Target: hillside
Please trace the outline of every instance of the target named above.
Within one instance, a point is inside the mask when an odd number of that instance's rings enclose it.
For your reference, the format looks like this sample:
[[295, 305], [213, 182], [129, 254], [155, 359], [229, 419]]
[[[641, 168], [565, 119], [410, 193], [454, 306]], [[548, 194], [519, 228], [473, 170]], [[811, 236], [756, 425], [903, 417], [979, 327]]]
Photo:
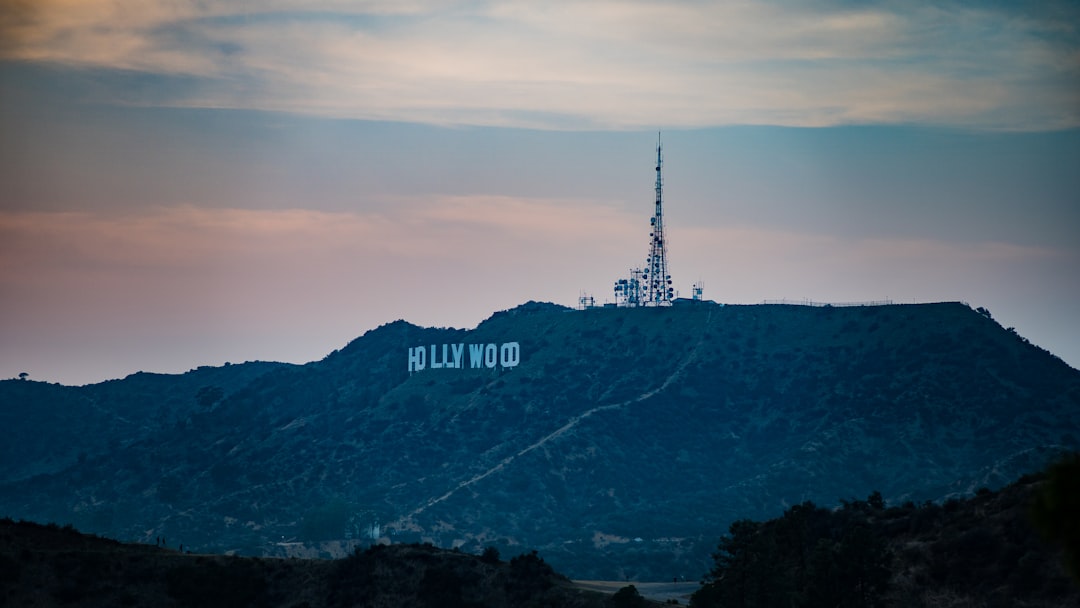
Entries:
[[[38, 382], [0, 381], [0, 427], [19, 440], [0, 443], [0, 482], [10, 482], [37, 475], [60, 472], [81, 460], [114, 450], [136, 438], [157, 434], [201, 408], [207, 407], [209, 398], [222, 399], [225, 391], [234, 392], [267, 372], [289, 366], [285, 364], [256, 362], [214, 368], [203, 367], [182, 375], [136, 373], [125, 378], [82, 387], [72, 387]], [[198, 389], [207, 386], [218, 386], [222, 392], [209, 392], [197, 399]]]
[[[1042, 541], [1028, 518], [1032, 502], [1047, 482], [1042, 474], [1028, 475], [998, 491], [983, 489], [969, 499], [885, 507], [877, 494], [830, 510], [808, 503], [792, 506], [779, 517], [763, 522], [738, 521], [720, 543], [730, 558], [691, 599], [696, 608], [730, 605], [796, 605], [803, 606], [870, 605], [916, 607], [1010, 606], [1051, 607], [1080, 605], [1080, 582], [1068, 579], [1060, 546]], [[503, 561], [489, 549], [479, 556], [422, 545], [376, 545], [337, 560], [254, 558], [191, 554], [155, 545], [127, 544], [78, 533], [72, 528], [0, 519], [0, 605], [141, 606], [283, 606], [315, 608], [342, 606], [391, 606], [486, 607], [551, 606], [593, 608], [639, 605], [615, 600], [626, 592], [623, 582], [570, 583], [531, 551]], [[667, 583], [670, 589], [694, 589], [693, 583]], [[606, 589], [604, 593], [581, 593], [579, 587]], [[641, 585], [644, 590], [664, 587], [656, 583]], [[851, 601], [863, 592], [867, 602]]]
[[524, 554], [503, 562], [496, 557], [480, 557], [419, 545], [375, 546], [339, 560], [262, 559], [188, 554], [156, 546], [130, 544], [84, 535], [70, 528], [0, 519], [0, 603], [7, 606], [60, 605], [91, 607], [136, 606], [165, 606], [215, 608], [290, 606], [311, 608], [401, 606], [444, 608], [515, 608], [528, 605], [597, 608], [605, 606], [604, 596], [576, 591], [535, 554]]
[[[692, 606], [699, 608], [739, 605], [797, 605], [809, 608], [820, 606], [875, 605], [912, 607], [969, 606], [1020, 606], [1053, 608], [1080, 605], [1080, 580], [1072, 580], [1066, 571], [1062, 545], [1045, 542], [1032, 524], [1031, 509], [1036, 494], [1044, 490], [1045, 475], [1028, 475], [996, 492], [983, 488], [971, 499], [885, 507], [874, 494], [866, 501], [845, 501], [840, 508], [827, 509], [808, 503], [792, 506], [780, 517], [763, 522], [738, 521], [721, 541], [716, 564], [707, 584], [693, 596]], [[1071, 488], [1080, 488], [1080, 479], [1073, 479]]]
[[[427, 542], [474, 552], [492, 544], [508, 555], [535, 548], [550, 562], [575, 578], [665, 580], [675, 576], [696, 577], [706, 570], [715, 541], [735, 519], [771, 517], [806, 499], [825, 504], [879, 490], [889, 504], [966, 495], [983, 486], [994, 488], [1042, 465], [1061, 450], [1080, 448], [1080, 373], [963, 303], [840, 308], [774, 305], [722, 306], [709, 303], [663, 309], [597, 309], [582, 311], [532, 303], [494, 315], [473, 330], [425, 329], [400, 321], [378, 327], [322, 360], [302, 366], [261, 367], [250, 378], [173, 376], [171, 389], [137, 397], [123, 388], [138, 377], [80, 388], [13, 381], [0, 383], [2, 416], [37, 407], [52, 423], [8, 446], [17, 465], [0, 486], [0, 515], [70, 523], [88, 531], [145, 542], [162, 535], [205, 551], [263, 555], [342, 556], [370, 531], [395, 542]], [[88, 449], [67, 444], [78, 433], [67, 411], [86, 399], [129, 420], [123, 440]], [[495, 360], [509, 343], [518, 344], [518, 366], [471, 369], [469, 345], [494, 345]], [[50, 467], [34, 471], [42, 457], [19, 458], [21, 441], [48, 446]], [[409, 373], [409, 349], [425, 346], [425, 369]], [[435, 368], [430, 364], [452, 361], [458, 344], [464, 368]], [[175, 416], [163, 420], [159, 413], [164, 402], [174, 403]], [[70, 402], [43, 397], [59, 390], [70, 396]]]

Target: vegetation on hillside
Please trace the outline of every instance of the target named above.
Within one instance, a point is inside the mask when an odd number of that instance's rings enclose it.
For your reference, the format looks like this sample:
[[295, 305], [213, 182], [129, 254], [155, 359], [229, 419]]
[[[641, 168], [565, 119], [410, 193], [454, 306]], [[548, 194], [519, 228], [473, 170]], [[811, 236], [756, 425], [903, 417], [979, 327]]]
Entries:
[[1080, 583], [1080, 453], [1073, 453], [1054, 464], [1048, 469], [1046, 482], [1037, 494], [1031, 510], [1033, 520], [1044, 538], [1061, 546], [1063, 551], [1068, 569], [1074, 578]]
[[338, 560], [269, 559], [187, 554], [151, 545], [125, 544], [80, 533], [71, 528], [6, 520], [0, 520], [0, 606], [79, 606], [83, 607], [168, 606], [199, 608], [272, 607], [313, 608], [407, 606], [422, 608], [509, 608], [551, 606], [574, 608], [603, 608], [606, 600], [600, 595], [570, 589], [567, 580], [554, 572], [535, 552], [522, 554], [506, 562], [420, 545], [373, 546]]
[[[966, 500], [888, 506], [878, 493], [827, 510], [808, 502], [789, 507], [782, 516], [766, 521], [741, 520], [733, 523], [714, 554], [714, 566], [690, 604], [697, 608], [789, 607], [794, 608], [831, 607], [966, 608], [973, 606], [1047, 608], [1080, 604], [1080, 580], [1071, 581], [1064, 569], [1062, 546], [1042, 541], [1032, 524], [1060, 531], [1076, 524], [1075, 511], [1042, 511], [1060, 495], [1055, 483], [1076, 487], [1075, 455], [1043, 474], [1026, 476], [999, 491], [983, 490]], [[72, 528], [3, 519], [0, 523], [0, 605], [253, 607], [332, 608], [390, 606], [463, 608], [551, 606], [589, 608], [643, 607], [653, 605], [630, 583], [609, 596], [576, 590], [535, 551], [521, 553], [505, 563], [491, 546], [478, 556], [421, 544], [374, 545], [337, 560], [267, 558], [194, 555], [154, 545], [126, 544], [77, 532]]]
[[[496, 314], [472, 330], [420, 328], [400, 320], [372, 330], [322, 360], [301, 366], [254, 363], [196, 370], [177, 376], [139, 374], [98, 385], [67, 387], [20, 380], [0, 381], [0, 424], [10, 432], [0, 451], [0, 514], [73, 524], [82, 530], [145, 543], [160, 535], [203, 551], [249, 555], [345, 557], [377, 530], [384, 541], [429, 543], [475, 553], [494, 545], [506, 556], [534, 546], [557, 568], [580, 578], [659, 580], [696, 576], [707, 568], [716, 539], [735, 519], [775, 517], [790, 505], [879, 492], [891, 504], [967, 496], [980, 487], [998, 488], [1063, 450], [1080, 448], [1080, 373], [999, 325], [989, 315], [959, 303], [836, 308], [776, 305], [724, 306], [708, 303], [661, 309], [599, 309], [580, 311], [534, 303]], [[425, 345], [506, 343], [519, 342], [522, 362], [512, 369], [407, 369], [407, 349]]]
[[[961, 608], [969, 606], [1006, 606], [1053, 607], [1080, 604], [1080, 581], [1073, 585], [1065, 573], [1060, 549], [1041, 541], [1028, 516], [1032, 505], [1043, 505], [1058, 495], [1045, 475], [1027, 476], [999, 491], [981, 490], [970, 499], [886, 507], [879, 493], [873, 493], [867, 500], [845, 501], [836, 509], [824, 509], [808, 502], [788, 508], [782, 516], [762, 522], [743, 520], [733, 523], [714, 554], [714, 566], [691, 604], [698, 608], [744, 608], [752, 606], [790, 606], [803, 608], [896, 606], [934, 608]], [[1078, 511], [1058, 511], [1051, 515], [1055, 529], [1076, 525]], [[1070, 475], [1072, 485], [1080, 479]]]

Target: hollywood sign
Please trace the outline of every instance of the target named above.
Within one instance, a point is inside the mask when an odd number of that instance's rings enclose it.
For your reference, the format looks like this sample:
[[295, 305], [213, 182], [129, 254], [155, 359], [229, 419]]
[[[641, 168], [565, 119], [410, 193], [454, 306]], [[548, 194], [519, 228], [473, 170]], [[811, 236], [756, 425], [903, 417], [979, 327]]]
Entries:
[[520, 363], [520, 346], [517, 341], [500, 344], [448, 344], [413, 347], [408, 349], [408, 372], [412, 372], [426, 369], [455, 368], [461, 369], [466, 367], [466, 346], [468, 357], [468, 367], [473, 369], [494, 368], [498, 365], [503, 368], [512, 368]]

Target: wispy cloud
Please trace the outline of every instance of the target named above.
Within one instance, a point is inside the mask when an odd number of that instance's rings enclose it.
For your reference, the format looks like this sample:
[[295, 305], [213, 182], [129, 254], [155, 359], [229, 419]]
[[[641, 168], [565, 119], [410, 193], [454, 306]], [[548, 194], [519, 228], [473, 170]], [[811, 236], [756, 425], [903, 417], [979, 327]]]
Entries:
[[725, 124], [827, 125], [853, 123], [927, 123], [1015, 129], [1050, 129], [1080, 125], [1080, 10], [1070, 4], [1053, 2], [1018, 10], [985, 7], [980, 3], [800, 3], [522, 2], [304, 3], [282, 0], [248, 5], [220, 2], [135, 2], [42, 0], [5, 22], [9, 59], [119, 70], [194, 79], [182, 92], [117, 92], [122, 101], [167, 105], [264, 109], [370, 119], [551, 128], [634, 128], [658, 124], [692, 127]]

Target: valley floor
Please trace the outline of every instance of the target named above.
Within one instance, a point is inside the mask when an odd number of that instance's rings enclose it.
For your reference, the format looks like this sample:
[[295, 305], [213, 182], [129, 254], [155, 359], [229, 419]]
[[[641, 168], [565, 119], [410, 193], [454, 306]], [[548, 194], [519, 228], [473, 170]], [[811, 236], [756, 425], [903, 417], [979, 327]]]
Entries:
[[628, 585], [633, 585], [644, 598], [658, 602], [665, 603], [673, 599], [678, 601], [682, 605], [687, 605], [690, 600], [690, 596], [700, 588], [700, 583], [696, 581], [662, 582], [603, 581], [583, 580], [574, 580], [573, 587], [583, 590], [599, 592], [610, 595]]

